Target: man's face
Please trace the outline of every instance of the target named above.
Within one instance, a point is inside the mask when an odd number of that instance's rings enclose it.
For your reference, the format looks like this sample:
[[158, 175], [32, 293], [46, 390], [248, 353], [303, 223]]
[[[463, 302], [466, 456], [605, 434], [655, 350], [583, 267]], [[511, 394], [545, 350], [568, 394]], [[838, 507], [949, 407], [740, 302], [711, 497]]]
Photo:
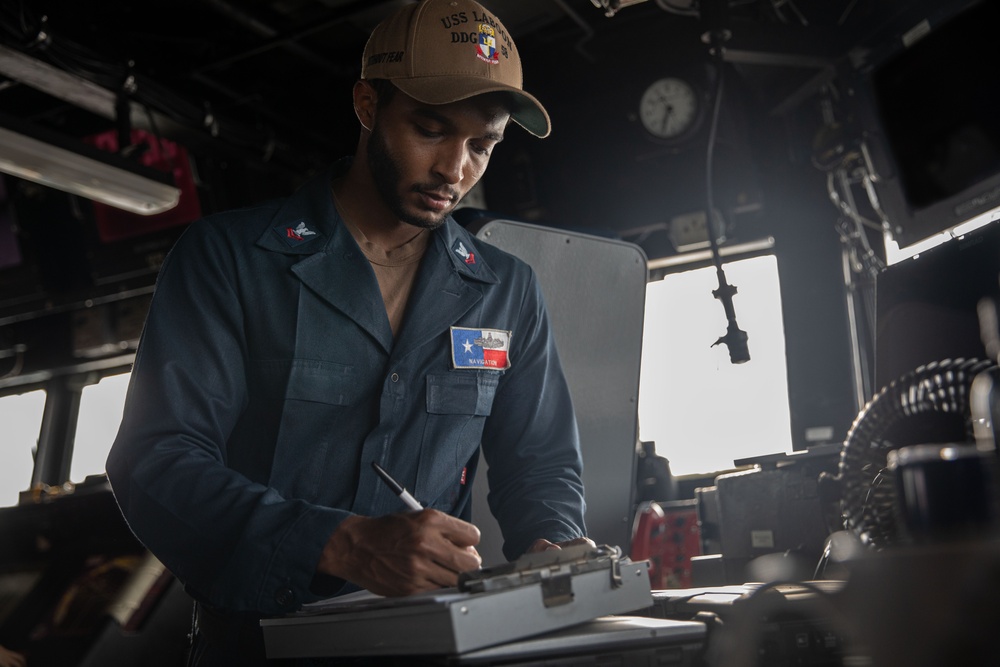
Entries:
[[386, 206], [402, 221], [418, 227], [432, 229], [438, 227], [464, 196], [483, 176], [493, 149], [501, 139], [510, 114], [495, 96], [485, 95], [445, 105], [426, 105], [398, 91], [389, 103], [378, 106], [367, 148], [367, 157], [375, 184]]

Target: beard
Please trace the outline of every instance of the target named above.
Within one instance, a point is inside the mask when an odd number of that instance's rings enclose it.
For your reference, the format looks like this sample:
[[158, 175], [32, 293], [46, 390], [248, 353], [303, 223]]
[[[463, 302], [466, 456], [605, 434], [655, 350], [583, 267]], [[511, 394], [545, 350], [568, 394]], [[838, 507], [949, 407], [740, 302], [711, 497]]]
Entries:
[[[398, 160], [392, 155], [378, 127], [378, 123], [375, 123], [367, 144], [367, 159], [375, 186], [384, 203], [398, 219], [406, 223], [420, 228], [433, 230], [441, 226], [447, 217], [448, 212], [412, 211], [406, 210], [400, 190], [402, 178]], [[441, 185], [414, 184], [409, 190], [416, 192], [436, 189]]]

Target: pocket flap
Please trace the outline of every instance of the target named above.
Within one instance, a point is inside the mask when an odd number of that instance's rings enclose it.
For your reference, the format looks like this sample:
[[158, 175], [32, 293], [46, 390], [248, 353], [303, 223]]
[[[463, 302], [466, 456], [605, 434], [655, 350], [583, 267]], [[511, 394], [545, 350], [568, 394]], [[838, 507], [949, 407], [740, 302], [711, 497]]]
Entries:
[[301, 359], [290, 360], [266, 360], [258, 363], [257, 369], [261, 376], [265, 394], [273, 398], [282, 398], [288, 400], [298, 400], [335, 405], [351, 405], [356, 397], [357, 386], [353, 381], [354, 367], [336, 362]]
[[437, 375], [427, 375], [427, 411], [432, 414], [459, 414], [481, 416], [489, 416], [499, 379], [499, 373], [457, 371], [452, 373]]

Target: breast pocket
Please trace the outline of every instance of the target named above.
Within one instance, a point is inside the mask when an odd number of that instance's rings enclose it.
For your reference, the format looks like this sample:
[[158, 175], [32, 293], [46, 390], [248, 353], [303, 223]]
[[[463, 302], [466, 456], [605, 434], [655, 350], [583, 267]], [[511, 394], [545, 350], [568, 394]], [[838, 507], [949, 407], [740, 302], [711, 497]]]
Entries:
[[439, 509], [448, 511], [460, 492], [464, 469], [471, 458], [478, 451], [486, 418], [491, 415], [500, 373], [485, 371], [456, 371], [427, 377], [426, 422], [422, 440], [417, 482], [418, 498]]
[[265, 399], [248, 407], [257, 422], [274, 421], [273, 459], [270, 463], [269, 483], [288, 497], [306, 498], [316, 502], [326, 499], [324, 488], [337, 486], [330, 481], [338, 471], [354, 465], [353, 454], [342, 444], [359, 441], [363, 437], [358, 431], [371, 426], [360, 422], [353, 416], [362, 400], [356, 371], [353, 366], [336, 362], [302, 359], [263, 360], [254, 367], [258, 390]]
[[456, 371], [445, 375], [428, 375], [427, 380], [427, 413], [434, 415], [464, 415], [484, 417], [491, 414], [492, 405], [499, 379], [499, 373], [492, 372], [464, 371]]
[[354, 402], [356, 390], [354, 366], [335, 362], [303, 359], [283, 359], [281, 360], [264, 360], [257, 363], [254, 372], [257, 377], [253, 379], [264, 395], [271, 399], [298, 401], [346, 406]]

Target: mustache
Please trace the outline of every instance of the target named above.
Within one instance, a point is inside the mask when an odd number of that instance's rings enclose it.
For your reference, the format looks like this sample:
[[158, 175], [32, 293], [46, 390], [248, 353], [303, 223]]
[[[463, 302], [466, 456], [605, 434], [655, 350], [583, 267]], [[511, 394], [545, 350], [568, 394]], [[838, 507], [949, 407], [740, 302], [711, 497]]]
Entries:
[[416, 184], [410, 189], [414, 192], [425, 194], [430, 194], [437, 197], [445, 197], [454, 201], [458, 199], [458, 194], [457, 190], [450, 186], [442, 184]]

